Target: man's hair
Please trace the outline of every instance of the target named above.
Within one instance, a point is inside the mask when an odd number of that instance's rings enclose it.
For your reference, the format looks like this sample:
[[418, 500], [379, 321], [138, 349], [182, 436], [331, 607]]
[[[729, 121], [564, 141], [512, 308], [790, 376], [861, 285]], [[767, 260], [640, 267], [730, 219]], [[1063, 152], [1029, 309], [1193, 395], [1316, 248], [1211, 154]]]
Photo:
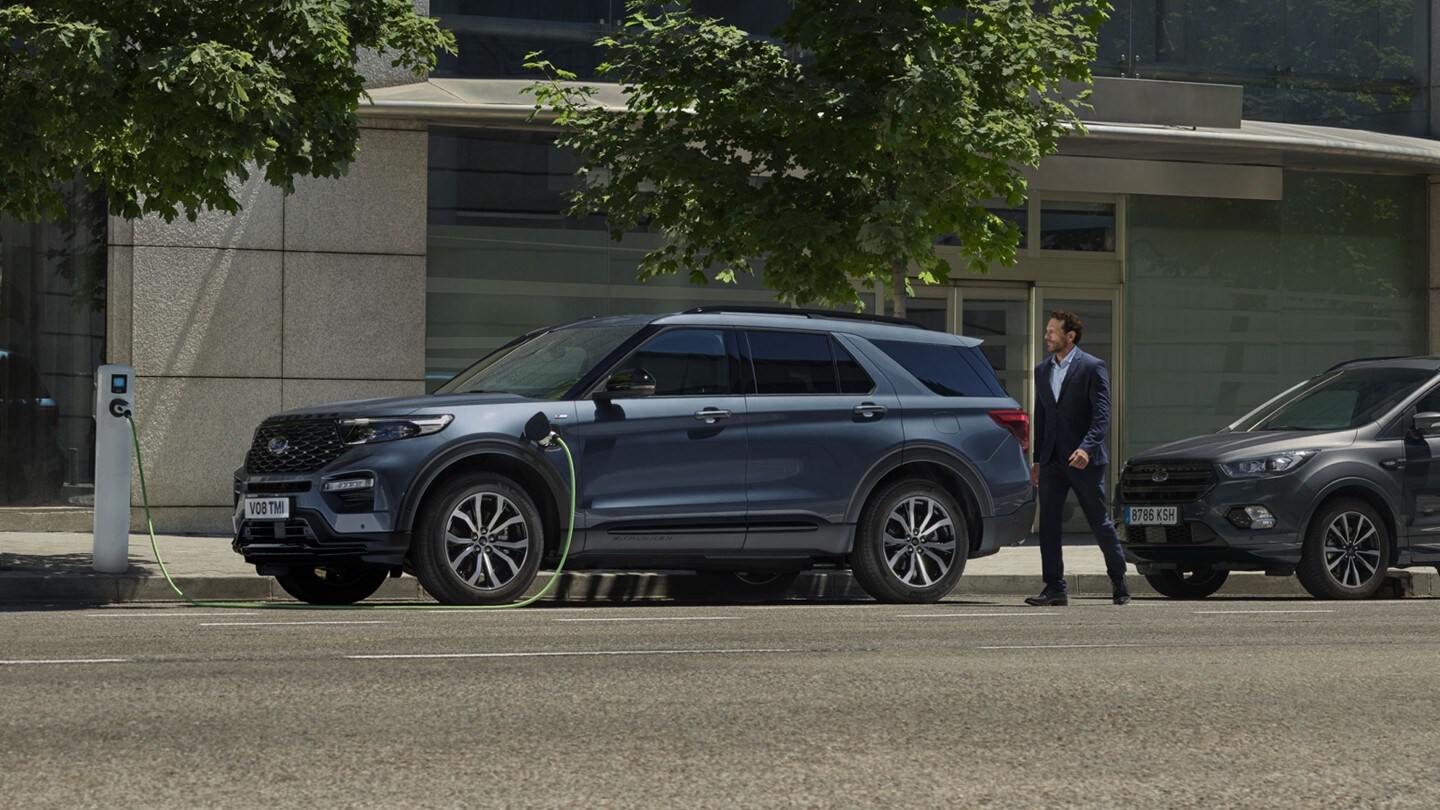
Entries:
[[1083, 335], [1083, 324], [1076, 314], [1067, 310], [1056, 310], [1049, 313], [1049, 318], [1062, 322], [1062, 332], [1075, 332], [1074, 342], [1078, 345]]

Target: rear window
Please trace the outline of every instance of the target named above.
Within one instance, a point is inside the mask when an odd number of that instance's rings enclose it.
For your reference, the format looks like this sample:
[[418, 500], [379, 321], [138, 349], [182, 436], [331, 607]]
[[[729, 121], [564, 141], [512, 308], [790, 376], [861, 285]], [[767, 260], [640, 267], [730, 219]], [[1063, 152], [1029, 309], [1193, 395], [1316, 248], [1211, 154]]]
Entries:
[[938, 344], [901, 341], [876, 340], [872, 343], [933, 392], [942, 396], [987, 397], [1002, 397], [1006, 395], [989, 364], [977, 348]]

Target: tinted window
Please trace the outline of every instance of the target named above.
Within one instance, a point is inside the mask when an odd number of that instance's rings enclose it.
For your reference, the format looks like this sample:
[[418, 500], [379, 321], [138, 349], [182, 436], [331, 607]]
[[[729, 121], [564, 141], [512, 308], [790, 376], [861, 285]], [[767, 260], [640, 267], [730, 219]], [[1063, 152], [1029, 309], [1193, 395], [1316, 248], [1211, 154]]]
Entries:
[[842, 388], [837, 370], [837, 358], [851, 366], [844, 372], [848, 377], [844, 392], [868, 392], [873, 384], [850, 356], [826, 334], [776, 331], [747, 331], [757, 385], [757, 392], [761, 394], [787, 394], [840, 393]]
[[502, 348], [439, 388], [436, 393], [506, 392], [529, 397], [552, 399], [561, 397], [582, 378], [585, 373], [634, 335], [639, 326], [584, 326], [552, 330]]
[[1005, 395], [989, 365], [977, 349], [950, 345], [896, 341], [873, 341], [874, 345], [884, 352], [933, 392], [945, 396], [991, 397]]
[[850, 394], [863, 394], [871, 392], [874, 387], [874, 382], [868, 374], [845, 348], [831, 337], [831, 345], [834, 355], [839, 378], [840, 392]]
[[674, 329], [659, 334], [643, 345], [623, 366], [642, 368], [654, 377], [656, 384], [655, 396], [671, 396], [725, 394], [731, 392], [730, 360], [726, 353], [724, 331], [716, 329]]

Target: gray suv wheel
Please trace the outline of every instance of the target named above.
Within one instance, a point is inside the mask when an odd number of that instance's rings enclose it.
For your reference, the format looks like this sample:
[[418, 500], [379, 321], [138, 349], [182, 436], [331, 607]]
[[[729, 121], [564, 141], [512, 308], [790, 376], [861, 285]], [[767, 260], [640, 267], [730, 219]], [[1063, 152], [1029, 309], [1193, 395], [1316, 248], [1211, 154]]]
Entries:
[[458, 605], [503, 604], [519, 598], [535, 580], [543, 551], [543, 533], [539, 513], [529, 495], [512, 481], [502, 476], [476, 474], [460, 478], [443, 485], [428, 502], [429, 507], [417, 525], [411, 548], [414, 573], [426, 591], [441, 603]]
[[968, 536], [964, 514], [950, 494], [936, 484], [921, 479], [908, 479], [891, 484], [872, 495], [859, 521], [851, 563], [852, 573], [864, 590], [879, 601], [898, 603], [928, 603], [938, 601], [952, 590], [962, 573], [968, 553]]
[[1369, 504], [1354, 498], [1339, 498], [1324, 503], [1312, 520], [1306, 533], [1301, 561], [1296, 573], [1303, 587], [1315, 597], [1327, 599], [1362, 599], [1373, 595], [1380, 587], [1390, 563], [1390, 542], [1385, 524]]

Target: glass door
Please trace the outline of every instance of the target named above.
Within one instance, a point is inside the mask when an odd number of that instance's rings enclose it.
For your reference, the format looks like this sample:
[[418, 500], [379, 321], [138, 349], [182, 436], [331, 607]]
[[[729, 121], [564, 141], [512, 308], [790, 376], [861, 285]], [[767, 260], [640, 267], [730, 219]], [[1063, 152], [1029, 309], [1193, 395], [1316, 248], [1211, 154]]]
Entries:
[[[1046, 357], [1043, 341], [1044, 324], [1048, 321], [1049, 313], [1056, 310], [1069, 310], [1078, 316], [1083, 326], [1083, 332], [1079, 347], [1106, 362], [1109, 371], [1111, 419], [1107, 442], [1110, 465], [1106, 472], [1106, 495], [1108, 504], [1123, 459], [1123, 447], [1119, 440], [1124, 412], [1123, 359], [1119, 350], [1121, 339], [1119, 332], [1119, 291], [1114, 289], [1100, 289], [1036, 287], [1033, 344], [1036, 359]], [[1064, 531], [1089, 533], [1089, 528], [1072, 493], [1066, 501]]]
[[1025, 408], [1029, 409], [1034, 362], [1030, 350], [1030, 285], [1013, 284], [1000, 287], [958, 287], [960, 316], [957, 333], [982, 340], [980, 349], [995, 371], [1005, 391]]

